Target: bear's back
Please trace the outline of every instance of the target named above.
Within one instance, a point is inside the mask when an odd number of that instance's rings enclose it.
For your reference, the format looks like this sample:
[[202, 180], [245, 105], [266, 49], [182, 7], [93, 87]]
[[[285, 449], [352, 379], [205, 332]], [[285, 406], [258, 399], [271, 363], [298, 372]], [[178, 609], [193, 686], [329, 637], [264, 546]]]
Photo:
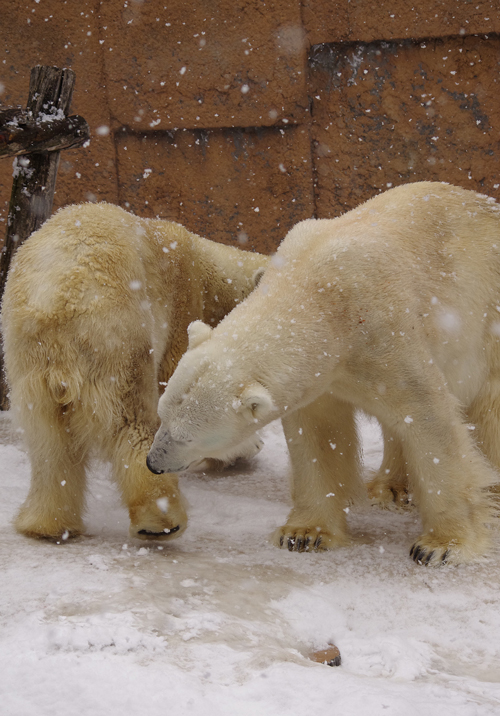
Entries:
[[[186, 250], [190, 253], [190, 234], [180, 225], [167, 222], [154, 222], [136, 217], [117, 206], [101, 203], [68, 206], [58, 212], [25, 242], [16, 253], [6, 286], [4, 310], [29, 311], [31, 316], [62, 319], [94, 310], [99, 311], [99, 303], [107, 311], [120, 306], [120, 298], [129, 297], [147, 286], [153, 294], [161, 292], [163, 282], [167, 282], [170, 268]], [[172, 244], [179, 248], [177, 252], [171, 249]]]
[[362, 275], [374, 281], [393, 280], [399, 275], [403, 281], [414, 283], [417, 273], [436, 281], [443, 272], [449, 275], [456, 273], [477, 277], [484, 274], [487, 284], [497, 283], [496, 274], [500, 274], [500, 206], [489, 197], [443, 183], [431, 182], [421, 182], [398, 187], [371, 199], [359, 207], [335, 219], [311, 219], [300, 222], [287, 235], [278, 249], [279, 264], [285, 274], [291, 271], [296, 278], [341, 276], [340, 270], [351, 276]]

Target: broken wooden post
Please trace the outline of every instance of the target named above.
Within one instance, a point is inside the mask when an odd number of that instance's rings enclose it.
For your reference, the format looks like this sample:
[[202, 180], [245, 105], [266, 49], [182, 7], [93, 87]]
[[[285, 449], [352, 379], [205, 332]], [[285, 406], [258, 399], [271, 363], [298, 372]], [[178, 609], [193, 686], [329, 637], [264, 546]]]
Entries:
[[[17, 247], [44, 223], [51, 216], [60, 150], [81, 145], [90, 138], [89, 129], [85, 120], [79, 116], [68, 117], [76, 74], [72, 70], [45, 66], [36, 66], [31, 72], [27, 109], [8, 109], [0, 114], [0, 156], [16, 156], [13, 174], [14, 178], [9, 209], [5, 242], [0, 257], [0, 302], [3, 294], [11, 259]], [[0, 355], [0, 409], [5, 410], [8, 406], [3, 370], [3, 355]]]

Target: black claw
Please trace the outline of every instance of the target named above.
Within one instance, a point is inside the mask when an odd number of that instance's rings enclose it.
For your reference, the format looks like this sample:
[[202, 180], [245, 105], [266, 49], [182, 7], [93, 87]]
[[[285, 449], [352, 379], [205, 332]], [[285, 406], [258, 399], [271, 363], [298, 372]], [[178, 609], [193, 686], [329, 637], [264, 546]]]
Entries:
[[[410, 557], [412, 557], [414, 561], [426, 566], [430, 564], [435, 554], [435, 550], [432, 550], [429, 552], [423, 547], [415, 543], [412, 547], [410, 551]], [[446, 564], [448, 559], [449, 553], [449, 548], [441, 555], [441, 563]]]
[[309, 546], [311, 541], [311, 537], [309, 536], [305, 539], [304, 546], [304, 551], [309, 551]]
[[290, 551], [294, 551], [295, 547], [295, 539], [293, 538], [289, 538], [288, 541], [288, 550]]
[[144, 529], [138, 531], [138, 534], [145, 535], [152, 538], [157, 537], [163, 537], [170, 534], [175, 533], [180, 530], [180, 524], [168, 530], [164, 530], [160, 532], [155, 532]]
[[389, 487], [393, 497], [393, 500], [396, 504], [397, 502], [398, 496], [398, 492], [395, 488], [391, 487]]
[[425, 566], [427, 566], [431, 560], [435, 552], [435, 550], [432, 550], [427, 556], [425, 559], [425, 561], [423, 562]]
[[415, 549], [413, 553], [413, 560], [418, 563], [425, 552], [423, 548], [419, 545], [415, 545]]
[[280, 547], [283, 547], [284, 541], [284, 536], [282, 536], [284, 535], [280, 536], [280, 540], [279, 541]]
[[321, 534], [320, 536], [319, 534], [314, 543], [314, 549], [316, 550], [320, 547], [322, 540]]
[[302, 537], [298, 537], [296, 541], [297, 545], [296, 550], [297, 548], [297, 552], [301, 552], [303, 548], [304, 543], [304, 539]]

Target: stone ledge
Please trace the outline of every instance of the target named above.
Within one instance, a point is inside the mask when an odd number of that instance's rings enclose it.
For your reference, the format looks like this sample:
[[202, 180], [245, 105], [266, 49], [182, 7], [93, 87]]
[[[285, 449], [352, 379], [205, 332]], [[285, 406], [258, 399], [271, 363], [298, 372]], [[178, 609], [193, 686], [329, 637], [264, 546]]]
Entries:
[[349, 41], [360, 41], [369, 42], [377, 40], [416, 39], [494, 33], [500, 32], [500, 5], [497, 0], [380, 0], [372, 3], [365, 0], [303, 0], [303, 19], [309, 45]]

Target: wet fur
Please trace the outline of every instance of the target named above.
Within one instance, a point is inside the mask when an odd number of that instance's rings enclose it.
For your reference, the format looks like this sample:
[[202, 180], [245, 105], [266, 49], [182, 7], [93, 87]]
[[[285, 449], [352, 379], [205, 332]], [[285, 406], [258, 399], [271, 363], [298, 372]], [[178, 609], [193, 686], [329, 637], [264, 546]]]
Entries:
[[[130, 514], [131, 534], [141, 538], [178, 536], [186, 527], [187, 517], [176, 474], [154, 475], [146, 468], [146, 456], [158, 426], [157, 400], [187, 346], [187, 325], [198, 318], [214, 326], [254, 288], [254, 277], [267, 262], [264, 257], [205, 240], [173, 222], [140, 219], [111, 204], [72, 205], [58, 212], [18, 250], [7, 281], [2, 314], [5, 361], [13, 417], [23, 433], [32, 468], [30, 492], [16, 519], [17, 530], [29, 536], [59, 539], [82, 534], [85, 503], [86, 467], [93, 452], [112, 462], [114, 476]], [[243, 452], [245, 457], [259, 448], [255, 440]]]
[[294, 505], [285, 524], [272, 537], [276, 545], [299, 551], [337, 547], [349, 542], [346, 508], [363, 491], [354, 413], [357, 408], [377, 417], [383, 427], [386, 447], [382, 469], [369, 489], [383, 501], [412, 499], [419, 508], [423, 529], [411, 550], [412, 559], [423, 564], [459, 563], [475, 559], [487, 552], [496, 505], [490, 489], [498, 482], [500, 419], [500, 207], [488, 197], [445, 184], [424, 182], [394, 188], [336, 219], [302, 221], [287, 235], [255, 292], [182, 358], [158, 407], [162, 423], [149, 457], [164, 466], [189, 463], [200, 450], [205, 456], [235, 444], [275, 418], [281, 418], [291, 456]]

